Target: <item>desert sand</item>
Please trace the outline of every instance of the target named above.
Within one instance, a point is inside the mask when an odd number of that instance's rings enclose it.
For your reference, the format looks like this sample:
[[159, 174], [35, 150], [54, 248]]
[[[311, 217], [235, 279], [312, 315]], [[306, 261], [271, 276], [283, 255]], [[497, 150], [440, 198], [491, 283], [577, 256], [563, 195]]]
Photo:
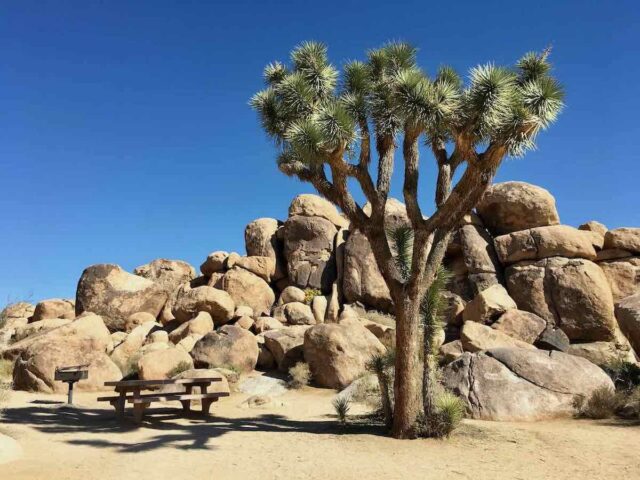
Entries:
[[615, 420], [599, 421], [560, 420], [531, 423], [502, 423], [465, 420], [463, 427], [451, 439], [399, 441], [383, 436], [374, 429], [360, 425], [339, 427], [333, 415], [331, 391], [307, 388], [301, 391], [290, 391], [267, 406], [248, 407], [245, 394], [235, 394], [213, 405], [214, 416], [181, 418], [178, 404], [158, 405], [140, 428], [129, 421], [120, 424], [114, 419], [112, 409], [95, 401], [96, 393], [76, 394], [77, 409], [60, 408], [65, 396], [14, 392], [2, 417], [0, 432], [16, 439], [23, 449], [22, 458], [0, 466], [2, 480], [41, 479], [251, 479], [456, 479], [561, 479], [640, 478], [640, 425]]

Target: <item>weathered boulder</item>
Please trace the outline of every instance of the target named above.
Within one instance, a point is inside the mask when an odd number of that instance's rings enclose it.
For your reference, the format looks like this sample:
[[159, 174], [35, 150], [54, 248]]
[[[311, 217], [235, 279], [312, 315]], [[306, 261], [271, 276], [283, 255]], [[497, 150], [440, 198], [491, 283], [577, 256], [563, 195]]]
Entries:
[[392, 310], [393, 306], [389, 290], [377, 266], [369, 241], [360, 231], [354, 230], [347, 238], [344, 249], [344, 273], [342, 283], [342, 289], [344, 297], [347, 302], [354, 302], [359, 301], [378, 310], [388, 312]]
[[110, 355], [111, 360], [118, 366], [121, 372], [126, 375], [133, 371], [133, 366], [137, 364], [138, 359], [137, 355], [139, 351], [145, 343], [147, 337], [153, 329], [158, 328], [158, 325], [154, 322], [148, 322], [134, 328], [124, 340], [117, 346], [114, 349]]
[[534, 343], [537, 348], [545, 350], [552, 350], [565, 352], [569, 349], [570, 341], [566, 334], [559, 328], [555, 328], [548, 325], [538, 338]]
[[615, 306], [615, 314], [622, 332], [626, 337], [635, 351], [640, 355], [640, 293], [637, 293], [622, 300]]
[[260, 218], [255, 220], [247, 225], [244, 233], [246, 250], [248, 256], [257, 256], [268, 257], [272, 259], [275, 265], [275, 271], [273, 275], [273, 280], [278, 280], [286, 276], [286, 264], [283, 253], [283, 245], [277, 234], [281, 224], [278, 220], [271, 218]]
[[37, 333], [40, 333], [48, 331], [70, 323], [72, 320], [60, 318], [51, 318], [29, 323], [21, 326], [17, 326], [14, 328], [13, 341], [19, 341], [29, 337]]
[[457, 232], [461, 247], [461, 256], [467, 272], [472, 274], [485, 273], [497, 274], [501, 271], [499, 262], [494, 247], [493, 240], [486, 230], [480, 226], [472, 224], [467, 224], [459, 228]]
[[225, 267], [226, 261], [230, 253], [223, 251], [215, 251], [210, 253], [205, 261], [200, 267], [200, 270], [204, 276], [210, 276], [215, 273], [224, 271]]
[[439, 354], [441, 359], [443, 363], [450, 363], [463, 355], [464, 351], [461, 340], [455, 340], [444, 344], [439, 348]]
[[275, 295], [269, 284], [259, 277], [248, 271], [241, 268], [233, 268], [226, 272], [221, 282], [221, 288], [228, 293], [237, 306], [243, 305], [251, 307], [255, 315], [269, 314], [272, 306], [275, 301]]
[[489, 188], [476, 208], [486, 227], [493, 233], [499, 235], [535, 227], [559, 224], [559, 218], [556, 208], [554, 197], [546, 190], [540, 187], [523, 182], [506, 182], [495, 184]]
[[533, 345], [518, 339], [512, 337], [503, 332], [473, 321], [465, 322], [461, 331], [461, 339], [463, 350], [469, 352], [475, 352], [497, 348], [511, 348], [536, 349]]
[[151, 322], [155, 323], [156, 319], [155, 317], [147, 312], [139, 312], [133, 314], [129, 316], [125, 322], [124, 332], [130, 332], [137, 327], [146, 323]]
[[466, 306], [463, 312], [463, 321], [472, 321], [482, 323], [491, 323], [502, 314], [509, 310], [518, 308], [515, 301], [510, 297], [506, 289], [501, 284], [496, 284], [481, 292], [470, 302]]
[[618, 301], [634, 294], [640, 291], [640, 256], [636, 256], [615, 260], [601, 261], [598, 264], [603, 271], [610, 285], [614, 301]]
[[275, 330], [279, 329], [284, 328], [284, 325], [279, 321], [274, 318], [266, 316], [261, 316], [256, 319], [254, 323], [254, 329], [255, 333], [260, 333], [265, 332], [271, 330]]
[[396, 333], [395, 328], [390, 326], [386, 325], [373, 321], [365, 319], [360, 319], [360, 321], [364, 327], [374, 334], [387, 349], [395, 349]]
[[532, 344], [537, 340], [540, 335], [545, 329], [547, 325], [546, 321], [540, 317], [532, 313], [515, 309], [517, 310], [510, 310], [501, 315], [496, 322], [491, 325], [494, 329], [498, 330], [508, 335], [513, 338]]
[[530, 421], [572, 415], [574, 411], [572, 404], [575, 395], [588, 396], [599, 388], [606, 387], [613, 390], [613, 384], [610, 378], [598, 367], [586, 359], [554, 351], [515, 349], [495, 349], [473, 354], [467, 353], [445, 367], [443, 373], [444, 385], [466, 401], [468, 411], [472, 418], [487, 420], [508, 421]]
[[185, 284], [181, 288], [172, 312], [178, 322], [183, 323], [196, 317], [199, 312], [205, 312], [210, 314], [215, 324], [220, 325], [229, 321], [233, 316], [235, 309], [235, 304], [233, 298], [225, 291], [206, 286], [191, 288]]
[[168, 344], [169, 342], [168, 332], [164, 330], [155, 330], [150, 333], [147, 339], [147, 343], [161, 343]]
[[176, 344], [176, 348], [180, 348], [189, 353], [192, 351], [195, 345], [204, 335], [198, 334], [189, 334], [183, 338]]
[[290, 205], [288, 213], [289, 217], [297, 216], [316, 217], [320, 217], [327, 220], [337, 227], [347, 227], [349, 223], [345, 218], [341, 216], [334, 205], [327, 200], [317, 195], [311, 194], [301, 194], [294, 198]]
[[177, 328], [169, 333], [168, 339], [174, 344], [178, 344], [181, 340], [190, 335], [198, 335], [202, 336], [214, 330], [214, 322], [210, 314], [204, 311], [198, 313], [196, 317], [182, 324]]
[[234, 314], [234, 318], [239, 318], [244, 316], [251, 317], [255, 317], [254, 312], [252, 308], [248, 306], [244, 305], [241, 305], [237, 306]]
[[195, 270], [191, 265], [186, 262], [178, 260], [156, 259], [149, 263], [138, 267], [134, 271], [135, 274], [148, 279], [159, 285], [166, 294], [168, 299], [161, 313], [160, 317], [161, 323], [167, 323], [173, 319], [172, 309], [175, 298], [174, 294], [181, 284], [192, 281], [196, 276]]
[[605, 235], [604, 249], [623, 249], [640, 255], [640, 228], [618, 228], [613, 230], [608, 230]]
[[310, 327], [302, 325], [267, 331], [263, 334], [266, 348], [271, 352], [277, 365], [279, 370], [285, 372], [290, 368], [300, 361], [304, 360], [303, 349], [304, 337], [305, 333]]
[[105, 353], [112, 344], [110, 334], [103, 321], [99, 316], [90, 314], [55, 329], [29, 337], [13, 344], [3, 352], [4, 358], [16, 358], [14, 370], [14, 388], [52, 393], [61, 393], [67, 390], [67, 385], [54, 380], [55, 367], [89, 363], [89, 379], [78, 382], [76, 388], [89, 391], [104, 389], [104, 382], [122, 379], [121, 372]]
[[266, 256], [250, 256], [248, 257], [242, 257], [237, 260], [234, 265], [235, 266], [242, 268], [256, 275], [268, 283], [274, 278], [276, 265], [273, 258]]
[[613, 298], [606, 277], [600, 268], [590, 260], [555, 257], [532, 262], [526, 261], [512, 265], [505, 270], [506, 283], [509, 293], [520, 309], [534, 313], [546, 320], [550, 324], [560, 327], [572, 341], [608, 341], [612, 339], [615, 331], [615, 321], [613, 313]]
[[626, 250], [620, 249], [605, 249], [597, 252], [596, 262], [599, 262], [609, 260], [614, 260], [632, 257], [634, 254]]
[[79, 315], [85, 312], [92, 312], [102, 317], [107, 327], [112, 331], [123, 330], [127, 319], [130, 315], [139, 312], [147, 312], [157, 318], [166, 302], [167, 294], [161, 285], [137, 275], [130, 274], [117, 265], [109, 264], [97, 264], [84, 269], [78, 284], [76, 296], [76, 314]]
[[316, 320], [310, 307], [304, 303], [296, 302], [292, 302], [284, 305], [284, 315], [289, 325], [312, 325], [316, 324]]
[[566, 353], [584, 358], [599, 366], [604, 366], [613, 362], [620, 361], [625, 361], [635, 363], [636, 361], [634, 354], [628, 349], [624, 349], [615, 342], [592, 342], [588, 343], [575, 343], [570, 345]]
[[35, 306], [27, 302], [17, 302], [6, 306], [0, 313], [0, 325], [2, 325], [2, 322], [7, 320], [11, 318], [31, 318], [35, 311]]
[[382, 344], [368, 329], [356, 323], [322, 324], [311, 327], [305, 333], [303, 350], [305, 359], [309, 366], [315, 383], [321, 387], [343, 389], [364, 372], [366, 364], [374, 355], [383, 353], [387, 350]]
[[328, 300], [326, 296], [322, 295], [317, 295], [313, 297], [311, 304], [311, 308], [315, 319], [315, 323], [323, 323], [325, 318], [328, 305]]
[[82, 315], [73, 321], [62, 319], [53, 319], [63, 325], [31, 335], [6, 347], [1, 354], [3, 358], [12, 360], [25, 351], [33, 346], [32, 353], [37, 353], [41, 350], [46, 350], [50, 344], [57, 343], [64, 344], [68, 338], [73, 342], [73, 348], [77, 346], [84, 351], [94, 351], [105, 352], [113, 347], [110, 333], [101, 317], [90, 313]]
[[441, 313], [441, 317], [447, 325], [457, 326], [461, 326], [463, 322], [463, 313], [467, 303], [458, 295], [452, 292], [446, 290], [441, 293], [442, 302]]
[[197, 368], [232, 367], [241, 372], [249, 372], [255, 368], [257, 362], [259, 351], [255, 336], [247, 330], [233, 325], [225, 325], [218, 330], [208, 333], [197, 342], [190, 353]]
[[15, 363], [13, 375], [13, 385], [15, 389], [48, 393], [66, 393], [68, 386], [64, 383], [54, 380], [56, 366], [88, 364], [88, 378], [77, 383], [74, 388], [81, 391], [98, 391], [105, 390], [104, 382], [121, 380], [122, 375], [119, 369], [106, 353], [92, 350], [87, 352], [70, 341], [63, 343], [50, 344], [47, 349], [36, 352], [31, 348], [22, 353]]
[[251, 330], [254, 325], [254, 321], [252, 317], [244, 316], [242, 316], [237, 319], [234, 324], [235, 325], [242, 328], [247, 330]]
[[[147, 380], [166, 379], [171, 378], [181, 371], [193, 369], [193, 361], [190, 355], [182, 349], [174, 347], [169, 347], [147, 353], [142, 356], [138, 359], [138, 375], [141, 380]], [[156, 345], [167, 345], [165, 344], [153, 344]]]
[[59, 318], [70, 319], [70, 320], [75, 318], [75, 305], [73, 300], [55, 298], [41, 301], [36, 305], [34, 313], [30, 320], [31, 322], [35, 322], [46, 319], [52, 319]]
[[306, 296], [304, 290], [301, 289], [294, 286], [287, 286], [281, 293], [278, 302], [279, 305], [295, 302], [299, 302], [304, 303]]
[[334, 252], [334, 238], [338, 230], [334, 224], [325, 218], [317, 216], [313, 217], [296, 215], [288, 218], [284, 226], [285, 233], [284, 248], [284, 254], [287, 262], [288, 278], [292, 284], [302, 289], [307, 288], [319, 289], [325, 293], [330, 292], [332, 284], [335, 280], [337, 275]]
[[524, 260], [537, 260], [557, 256], [572, 258], [583, 258], [591, 260], [596, 260], [596, 253], [589, 235], [572, 227], [564, 225], [552, 225], [554, 226], [539, 227], [498, 236], [494, 240], [497, 253], [500, 260], [504, 265]]
[[597, 234], [604, 238], [605, 235], [608, 230], [606, 226], [600, 222], [594, 221], [589, 221], [577, 227], [580, 230], [585, 231], [589, 231]]

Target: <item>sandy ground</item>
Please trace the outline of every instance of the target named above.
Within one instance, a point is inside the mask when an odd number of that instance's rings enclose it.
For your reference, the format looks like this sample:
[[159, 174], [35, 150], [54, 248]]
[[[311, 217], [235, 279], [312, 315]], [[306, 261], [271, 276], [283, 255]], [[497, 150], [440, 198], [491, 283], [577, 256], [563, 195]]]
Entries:
[[12, 395], [9, 406], [1, 415], [0, 431], [18, 440], [24, 451], [22, 458], [0, 466], [0, 476], [3, 480], [32, 479], [183, 479], [415, 479], [565, 479], [640, 478], [640, 425], [614, 421], [588, 421], [566, 420], [532, 423], [503, 423], [466, 421], [461, 431], [447, 441], [429, 440], [398, 441], [383, 436], [369, 427], [357, 426], [339, 428], [332, 414], [332, 392], [309, 388], [302, 391], [289, 392], [268, 407], [250, 408], [244, 402], [246, 395], [236, 394], [213, 405], [214, 416], [207, 419], [200, 417], [180, 418], [178, 408], [160, 404], [140, 428], [128, 420], [121, 424], [114, 420], [111, 409], [95, 402], [96, 394], [78, 394], [75, 401], [83, 407], [71, 410], [59, 408], [65, 397], [16, 392]]

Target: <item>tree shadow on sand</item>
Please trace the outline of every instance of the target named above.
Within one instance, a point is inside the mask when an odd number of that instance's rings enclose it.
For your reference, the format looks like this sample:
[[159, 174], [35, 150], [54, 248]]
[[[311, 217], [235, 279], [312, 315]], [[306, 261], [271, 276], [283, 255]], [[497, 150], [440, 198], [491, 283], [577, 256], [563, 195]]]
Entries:
[[[322, 435], [362, 434], [375, 435], [385, 435], [382, 426], [369, 422], [357, 422], [342, 426], [333, 421], [307, 420], [293, 420], [281, 415], [273, 414], [263, 414], [250, 417], [232, 418], [225, 418], [212, 415], [206, 417], [194, 412], [185, 417], [181, 410], [173, 408], [151, 408], [142, 425], [138, 425], [128, 418], [120, 421], [115, 418], [112, 410], [33, 404], [25, 407], [7, 409], [0, 414], [2, 421], [8, 424], [25, 425], [48, 434], [78, 434], [78, 438], [64, 440], [70, 444], [112, 449], [121, 452], [140, 452], [163, 448], [214, 450], [216, 446], [214, 440], [230, 432], [252, 433], [256, 432], [303, 433]], [[141, 428], [153, 431], [142, 438], [138, 435], [134, 441], [127, 439], [127, 434]], [[121, 433], [121, 440], [99, 438], [101, 434], [116, 434]]]

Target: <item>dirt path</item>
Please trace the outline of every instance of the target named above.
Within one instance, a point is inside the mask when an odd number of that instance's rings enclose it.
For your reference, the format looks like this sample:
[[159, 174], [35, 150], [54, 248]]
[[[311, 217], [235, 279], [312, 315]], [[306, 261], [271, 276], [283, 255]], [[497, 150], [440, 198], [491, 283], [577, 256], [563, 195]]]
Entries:
[[595, 422], [567, 420], [526, 424], [466, 421], [462, 431], [447, 441], [424, 440], [396, 441], [359, 426], [341, 431], [332, 417], [331, 392], [307, 388], [304, 392], [290, 392], [266, 408], [247, 408], [244, 395], [234, 395], [213, 406], [216, 417], [206, 419], [177, 417], [175, 408], [162, 408], [140, 429], [129, 423], [122, 425], [114, 421], [111, 410], [95, 402], [95, 394], [79, 394], [76, 398], [82, 409], [62, 410], [57, 403], [65, 397], [15, 392], [2, 416], [0, 431], [18, 440], [24, 450], [24, 456], [19, 460], [0, 466], [2, 480], [31, 479], [64, 480], [111, 479], [320, 479], [324, 480], [369, 479], [561, 479], [640, 478], [640, 426], [611, 421]]

